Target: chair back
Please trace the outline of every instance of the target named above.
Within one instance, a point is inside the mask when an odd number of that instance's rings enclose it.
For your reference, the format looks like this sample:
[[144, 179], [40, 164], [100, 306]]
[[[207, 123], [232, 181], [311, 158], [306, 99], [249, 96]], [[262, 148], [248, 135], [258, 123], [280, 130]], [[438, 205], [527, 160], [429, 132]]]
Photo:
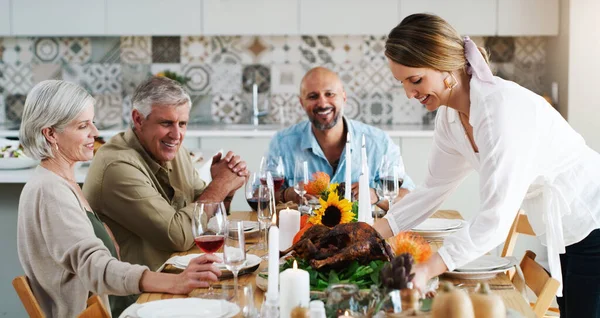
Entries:
[[13, 279], [12, 284], [24, 307], [29, 317], [34, 318], [44, 318], [45, 316], [41, 309], [41, 308], [31, 289], [27, 276], [21, 275], [23, 276], [18, 276]]
[[110, 314], [106, 308], [103, 304], [99, 296], [97, 295], [92, 295], [87, 301], [87, 306], [89, 306], [76, 317], [81, 318], [111, 318]]
[[532, 236], [536, 235], [532, 228], [530, 224], [527, 216], [524, 211], [520, 209], [512, 225], [504, 245], [503, 250], [501, 254], [502, 257], [511, 256], [514, 251], [518, 235], [523, 234]]
[[[550, 275], [540, 264], [535, 261], [536, 255], [533, 251], [527, 250], [520, 264], [521, 269], [525, 283], [534, 293], [537, 297], [537, 301], [532, 304], [533, 310], [537, 317], [544, 317], [546, 313], [550, 308], [552, 302], [560, 285], [558, 281], [550, 276]], [[513, 278], [513, 282], [516, 286], [519, 275], [515, 275]]]

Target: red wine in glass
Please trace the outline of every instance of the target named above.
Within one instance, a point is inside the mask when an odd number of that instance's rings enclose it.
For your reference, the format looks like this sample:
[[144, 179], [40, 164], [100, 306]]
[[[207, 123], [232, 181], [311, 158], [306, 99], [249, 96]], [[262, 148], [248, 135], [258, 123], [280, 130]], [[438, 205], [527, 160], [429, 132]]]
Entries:
[[[284, 177], [273, 177], [273, 181], [274, 189], [275, 192], [279, 191], [284, 182]], [[261, 184], [265, 185], [266, 187], [267, 183], [266, 178], [260, 178]]]
[[202, 235], [204, 236], [199, 236], [194, 239], [195, 243], [198, 247], [200, 249], [206, 253], [214, 253], [222, 247], [224, 243], [224, 237], [221, 235]]
[[262, 198], [254, 197], [252, 198], [248, 198], [247, 201], [252, 210], [256, 212], [258, 209], [260, 203], [260, 206], [261, 210], [266, 208], [268, 205], [269, 200], [266, 198]]

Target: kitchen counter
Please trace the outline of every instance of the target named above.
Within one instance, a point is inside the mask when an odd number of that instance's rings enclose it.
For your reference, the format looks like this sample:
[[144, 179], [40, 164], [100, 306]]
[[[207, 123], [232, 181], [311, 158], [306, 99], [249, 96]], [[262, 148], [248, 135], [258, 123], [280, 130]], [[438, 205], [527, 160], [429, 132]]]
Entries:
[[[255, 126], [246, 124], [233, 124], [229, 125], [217, 124], [208, 124], [204, 125], [190, 124], [185, 137], [271, 137], [278, 131], [287, 127], [276, 124], [272, 124]], [[378, 125], [377, 127], [385, 131], [392, 137], [429, 137], [433, 136], [433, 125]], [[107, 139], [120, 132], [128, 127], [121, 127], [103, 130], [100, 130], [100, 136]], [[0, 124], [0, 137], [18, 137], [18, 130], [7, 129]]]

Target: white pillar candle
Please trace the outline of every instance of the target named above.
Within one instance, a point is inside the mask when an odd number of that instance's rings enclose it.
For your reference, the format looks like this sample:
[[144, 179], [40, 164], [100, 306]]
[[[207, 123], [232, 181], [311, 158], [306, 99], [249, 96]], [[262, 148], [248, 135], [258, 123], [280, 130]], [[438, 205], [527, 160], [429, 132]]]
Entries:
[[274, 212], [272, 220], [272, 224], [269, 231], [268, 250], [269, 257], [268, 264], [268, 282], [267, 299], [274, 301], [278, 300], [279, 288], [279, 230], [276, 224], [277, 216]]
[[280, 317], [285, 318], [289, 318], [291, 313], [292, 309], [299, 306], [308, 308], [310, 300], [310, 281], [309, 274], [307, 271], [297, 268], [297, 264], [295, 260], [293, 267], [282, 272], [280, 277], [281, 279], [281, 290], [282, 292], [280, 296]]
[[279, 240], [279, 250], [285, 250], [292, 246], [293, 239], [294, 237], [300, 229], [300, 212], [292, 209], [287, 208], [279, 212], [279, 229], [280, 233]]

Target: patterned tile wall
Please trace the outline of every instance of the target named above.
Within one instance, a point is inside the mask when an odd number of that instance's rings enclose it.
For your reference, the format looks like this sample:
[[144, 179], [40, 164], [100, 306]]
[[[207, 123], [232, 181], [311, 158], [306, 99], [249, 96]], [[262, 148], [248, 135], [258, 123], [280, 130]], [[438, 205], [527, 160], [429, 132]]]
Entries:
[[[345, 110], [346, 116], [372, 124], [430, 124], [435, 114], [428, 113], [416, 100], [409, 100], [398, 82], [393, 79], [383, 52], [385, 36], [185, 36], [125, 36], [121, 37], [68, 38], [54, 37], [26, 38], [0, 38], [0, 121], [16, 128], [20, 120], [25, 96], [36, 83], [48, 79], [62, 79], [76, 82], [89, 91], [97, 100], [96, 108], [98, 125], [106, 130], [129, 122], [132, 95], [136, 86], [149, 76], [168, 70], [189, 79], [185, 85], [192, 98], [191, 123], [249, 123], [252, 110], [252, 85], [258, 84], [260, 110], [266, 114], [261, 120], [268, 123], [283, 123], [287, 125], [301, 121], [306, 117], [299, 103], [297, 94], [302, 77], [308, 69], [320, 65], [328, 67], [337, 72], [344, 83], [348, 98]], [[493, 70], [497, 75], [516, 82], [540, 94], [549, 92], [544, 80], [546, 65], [546, 37], [489, 37], [473, 39], [486, 47], [491, 56]]]

